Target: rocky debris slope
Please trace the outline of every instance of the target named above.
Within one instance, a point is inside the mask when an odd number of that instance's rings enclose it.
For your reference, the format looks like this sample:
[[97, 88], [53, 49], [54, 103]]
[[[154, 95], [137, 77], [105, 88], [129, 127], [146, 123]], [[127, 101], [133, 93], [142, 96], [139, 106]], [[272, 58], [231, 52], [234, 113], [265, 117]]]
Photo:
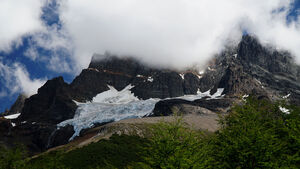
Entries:
[[[71, 84], [65, 83], [62, 77], [55, 78], [47, 82], [44, 86], [39, 89], [37, 94], [32, 96], [24, 101], [21, 97], [15, 104], [17, 108], [12, 108], [11, 111], [20, 111], [21, 115], [16, 119], [0, 119], [0, 142], [9, 144], [15, 141], [19, 141], [27, 145], [32, 152], [39, 152], [55, 146], [67, 143], [75, 131], [72, 125], [68, 125], [58, 128], [58, 124], [74, 117], [78, 108], [77, 102], [85, 102], [92, 101], [95, 96], [111, 89], [110, 86], [119, 91], [131, 85], [130, 91], [137, 99], [144, 100], [151, 98], [164, 99], [157, 102], [154, 109], [152, 116], [169, 115], [175, 112], [179, 113], [200, 112], [204, 110], [208, 111], [224, 113], [229, 109], [233, 102], [239, 100], [242, 96], [252, 94], [258, 97], [274, 100], [284, 98], [288, 99], [292, 103], [300, 104], [300, 67], [294, 63], [293, 57], [287, 51], [278, 51], [272, 48], [261, 45], [257, 39], [251, 36], [245, 35], [237, 47], [229, 47], [212, 59], [205, 70], [201, 71], [194, 69], [190, 69], [180, 72], [174, 70], [154, 68], [142, 63], [135, 59], [128, 57], [121, 58], [107, 54], [105, 55], [94, 55], [89, 67], [85, 69], [75, 78]], [[208, 92], [212, 95], [217, 92], [220, 87], [224, 89], [221, 95], [226, 95], [222, 98], [214, 99], [207, 97], [190, 101], [176, 98], [175, 100], [171, 98], [187, 95], [195, 95], [202, 92]]]

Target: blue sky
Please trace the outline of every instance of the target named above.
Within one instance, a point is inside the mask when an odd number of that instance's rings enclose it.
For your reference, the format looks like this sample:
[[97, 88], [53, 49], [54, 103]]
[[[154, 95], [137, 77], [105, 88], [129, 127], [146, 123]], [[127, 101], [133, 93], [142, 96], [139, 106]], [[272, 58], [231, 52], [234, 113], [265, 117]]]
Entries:
[[[31, 79], [50, 79], [59, 76], [63, 76], [66, 82], [70, 83], [73, 79], [75, 75], [72, 73], [55, 71], [50, 69], [46, 69], [48, 62], [43, 60], [39, 61], [29, 59], [28, 57], [24, 56], [26, 52], [33, 44], [32, 35], [22, 37], [22, 45], [19, 46], [13, 45], [13, 49], [9, 52], [0, 51], [0, 55], [2, 59], [2, 63], [6, 65], [11, 65], [15, 63], [19, 63], [25, 66]], [[52, 1], [48, 4], [42, 7], [41, 20], [49, 27], [54, 25], [60, 28], [61, 24], [59, 17], [57, 13], [58, 5], [56, 1]], [[14, 102], [19, 94], [19, 92], [15, 93], [7, 94], [7, 96], [0, 98], [0, 112], [2, 112], [10, 107]], [[53, 51], [44, 48], [42, 47], [36, 46], [38, 55], [51, 56], [55, 52], [59, 55], [70, 55], [70, 53], [62, 51]], [[10, 90], [4, 84], [6, 80], [5, 77], [0, 77], [0, 91]], [[69, 61], [70, 65], [73, 61]]]
[[[79, 72], [78, 68], [84, 68], [88, 63], [92, 53], [107, 50], [114, 50], [118, 53], [131, 53], [142, 56], [141, 52], [150, 51], [155, 51], [149, 56], [143, 57], [145, 61], [159, 60], [164, 61], [160, 55], [161, 46], [176, 52], [168, 51], [164, 53], [172, 55], [178, 58], [176, 54], [181, 55], [190, 48], [181, 49], [177, 52], [178, 46], [174, 45], [174, 40], [170, 42], [163, 39], [158, 39], [150, 33], [160, 34], [154, 31], [156, 27], [166, 28], [167, 32], [160, 31], [165, 34], [156, 37], [176, 37], [181, 38], [186, 35], [178, 33], [176, 29], [170, 31], [167, 26], [178, 22], [182, 22], [190, 27], [186, 30], [194, 31], [193, 27], [200, 27], [200, 31], [205, 32], [212, 28], [202, 29], [203, 25], [198, 25], [193, 22], [199, 18], [192, 18], [190, 23], [186, 21], [185, 15], [182, 20], [176, 18], [170, 23], [158, 20], [152, 23], [148, 21], [149, 17], [143, 17], [139, 16], [134, 20], [144, 24], [141, 26], [134, 23], [135, 27], [144, 29], [133, 29], [131, 25], [129, 26], [121, 22], [124, 21], [132, 22], [129, 18], [137, 17], [129, 14], [118, 16], [118, 13], [124, 12], [129, 13], [135, 8], [128, 8], [128, 11], [123, 7], [116, 8], [114, 4], [105, 3], [107, 8], [101, 8], [105, 1], [98, 1], [88, 0], [83, 6], [78, 0], [70, 1], [69, 7], [71, 12], [65, 14], [64, 15], [64, 20], [61, 20], [61, 11], [58, 9], [64, 9], [54, 0], [46, 0], [42, 6], [39, 14], [39, 18], [43, 26], [43, 31], [36, 33], [29, 32], [22, 34], [21, 38], [13, 41], [10, 45], [11, 50], [0, 50], [0, 60], [2, 65], [6, 70], [1, 72], [1, 64], [0, 67], [0, 113], [11, 106], [20, 92], [26, 90], [14, 83], [16, 80], [15, 71], [19, 70], [27, 72], [20, 77], [28, 76], [30, 83], [38, 84], [57, 76], [63, 76], [66, 82], [70, 83]], [[300, 13], [300, 0], [296, 0], [286, 20], [288, 24], [295, 22]], [[167, 7], [159, 11], [155, 11], [155, 13], [164, 12], [158, 17], [174, 18], [164, 13], [172, 6], [173, 1], [167, 1], [161, 5]], [[145, 25], [155, 25], [156, 23], [161, 24], [146, 31], [144, 31]], [[96, 13], [93, 10], [95, 5], [99, 5], [99, 11], [103, 10], [107, 13]], [[118, 37], [124, 37], [128, 39], [128, 35], [132, 39], [131, 43], [120, 43], [125, 40]], [[81, 23], [75, 22], [78, 17], [79, 21], [81, 16], [87, 24], [87, 28]], [[151, 12], [151, 8], [148, 9], [149, 4], [144, 0], [145, 4], [140, 4], [142, 9], [144, 8]], [[178, 59], [178, 62], [183, 62], [187, 60], [186, 64], [190, 64], [194, 59], [186, 57], [183, 61]], [[97, 50], [97, 47], [101, 48], [101, 44], [105, 44], [111, 42], [112, 45], [108, 45], [102, 50]], [[143, 42], [147, 42], [147, 45], [154, 48], [147, 48], [139, 47]], [[97, 41], [107, 35], [110, 41]], [[139, 36], [131, 37], [129, 31], [136, 32]], [[108, 32], [98, 32], [102, 27], [108, 28]], [[165, 57], [166, 63], [176, 59], [169, 57]], [[93, 46], [92, 48], [82, 49], [85, 43], [89, 43], [85, 46]], [[109, 22], [111, 16], [118, 22]], [[220, 20], [215, 20], [213, 15], [211, 21], [216, 23]], [[222, 35], [232, 32], [225, 31], [219, 33]], [[110, 31], [111, 28], [118, 27], [123, 28]], [[121, 10], [113, 15], [110, 13], [115, 10], [116, 11]], [[210, 40], [204, 38], [200, 41], [206, 42]], [[212, 6], [209, 12], [213, 11], [216, 6]], [[89, 56], [86, 59], [81, 56], [85, 54]], [[169, 9], [171, 14], [177, 10]], [[81, 15], [71, 16], [75, 13], [79, 13]], [[186, 28], [177, 27], [181, 31]], [[109, 14], [109, 19], [103, 17]], [[187, 46], [186, 43], [182, 43], [181, 46]], [[82, 32], [86, 32], [87, 36], [83, 35]], [[81, 29], [76, 33], [77, 27]], [[94, 30], [90, 27], [100, 28]], [[94, 13], [88, 14], [89, 11], [93, 11]], [[124, 29], [128, 32], [121, 33]], [[102, 22], [96, 22], [102, 18]], [[193, 35], [199, 35], [196, 31]], [[154, 13], [152, 18], [157, 17]], [[177, 61], [173, 64], [178, 66]], [[80, 10], [76, 9], [77, 4]], [[159, 59], [153, 57], [157, 55]], [[83, 60], [85, 64], [80, 64]], [[92, 15], [99, 16], [94, 18]], [[3, 25], [2, 26], [6, 25], [4, 20]], [[195, 53], [186, 53], [192, 55]], [[75, 12], [72, 13], [73, 7]], [[126, 4], [126, 8], [130, 5]], [[247, 9], [247, 4], [244, 9]], [[190, 38], [187, 42], [190, 43]], [[117, 25], [120, 23], [124, 25]], [[199, 54], [206, 54], [209, 52]], [[184, 25], [179, 23], [178, 25]], [[96, 39], [95, 37], [101, 37]]]

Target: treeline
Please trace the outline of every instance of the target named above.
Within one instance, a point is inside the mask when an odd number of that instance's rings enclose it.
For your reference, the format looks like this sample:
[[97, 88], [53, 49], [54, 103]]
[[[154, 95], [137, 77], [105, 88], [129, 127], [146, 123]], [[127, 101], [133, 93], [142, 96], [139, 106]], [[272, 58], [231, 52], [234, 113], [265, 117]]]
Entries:
[[234, 106], [231, 111], [227, 116], [221, 118], [220, 123], [221, 128], [217, 132], [213, 133], [192, 130], [183, 123], [180, 117], [175, 121], [171, 123], [166, 123], [162, 122], [151, 127], [149, 137], [143, 138], [138, 136], [118, 135], [114, 135], [108, 140], [102, 140], [84, 147], [67, 152], [60, 150], [50, 152], [33, 159], [24, 159], [24, 151], [21, 149], [8, 150], [2, 149], [0, 156], [0, 168], [7, 169], [14, 168], [27, 169], [56, 169], [110, 168], [147, 169], [172, 169], [176, 168], [191, 169], [211, 168], [215, 169], [238, 168], [299, 168], [300, 164], [300, 111], [299, 107], [288, 105], [282, 102], [274, 103], [264, 100], [258, 100], [250, 98], [244, 104]]

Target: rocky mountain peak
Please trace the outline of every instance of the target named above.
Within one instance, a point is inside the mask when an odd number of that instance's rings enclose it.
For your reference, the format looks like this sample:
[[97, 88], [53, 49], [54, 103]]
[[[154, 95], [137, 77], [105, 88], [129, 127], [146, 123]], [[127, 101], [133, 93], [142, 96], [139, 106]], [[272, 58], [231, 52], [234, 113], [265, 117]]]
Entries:
[[[157, 68], [146, 65], [131, 57], [120, 57], [109, 55], [94, 55], [88, 68], [84, 69], [70, 84], [65, 83], [62, 77], [58, 77], [50, 80], [38, 90], [38, 93], [25, 100], [24, 105], [25, 106], [16, 106], [18, 110], [22, 107], [21, 114], [17, 120], [12, 120], [17, 126], [13, 127], [8, 120], [2, 120], [2, 126], [10, 126], [10, 134], [21, 137], [30, 142], [30, 146], [35, 147], [34, 151], [43, 151], [50, 147], [66, 143], [73, 134], [74, 130], [71, 125], [58, 129], [57, 126], [60, 122], [73, 118], [78, 107], [74, 101], [81, 102], [85, 102], [92, 101], [95, 96], [113, 88], [117, 91], [121, 91], [128, 86], [130, 86], [130, 91], [137, 99], [144, 100], [151, 98], [162, 99], [173, 98], [188, 95], [195, 95], [200, 92], [209, 92], [210, 96], [217, 92], [219, 88], [224, 88], [222, 95], [226, 95], [224, 99], [208, 99], [209, 96], [200, 100], [191, 101], [175, 100], [163, 100], [157, 103], [155, 110], [159, 114], [164, 114], [164, 110], [169, 112], [166, 114], [172, 113], [172, 106], [176, 105], [181, 110], [180, 104], [189, 105], [193, 107], [191, 110], [198, 106], [213, 111], [219, 111], [226, 112], [233, 101], [239, 99], [246, 94], [253, 94], [260, 97], [272, 99], [279, 99], [285, 96], [291, 102], [300, 104], [300, 82], [299, 84], [300, 67], [294, 63], [293, 58], [288, 52], [271, 49], [263, 45], [254, 37], [245, 34], [238, 46], [228, 48], [219, 54], [215, 56], [205, 70], [201, 73], [192, 70], [188, 70], [181, 72], [174, 70]], [[14, 137], [7, 138], [8, 133], [3, 133], [0, 138], [0, 141], [12, 139]], [[16, 101], [15, 105], [20, 105]]]
[[32, 122], [36, 122], [36, 121], [49, 123], [52, 124], [56, 124], [60, 122], [69, 118], [72, 118], [77, 107], [75, 103], [72, 100], [73, 91], [72, 91], [67, 83], [65, 83], [62, 77], [58, 77], [48, 81], [39, 89], [37, 94], [32, 96], [26, 100], [20, 116], [18, 119], [21, 123], [23, 121]]

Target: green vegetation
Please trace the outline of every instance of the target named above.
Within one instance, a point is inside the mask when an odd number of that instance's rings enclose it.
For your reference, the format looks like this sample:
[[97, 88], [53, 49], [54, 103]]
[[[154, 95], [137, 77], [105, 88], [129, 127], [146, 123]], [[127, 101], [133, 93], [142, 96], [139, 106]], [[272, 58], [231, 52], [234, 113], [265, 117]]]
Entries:
[[[238, 105], [234, 106], [229, 114], [220, 120], [221, 128], [215, 133], [211, 133], [196, 131], [187, 128], [180, 118], [171, 123], [160, 123], [151, 127], [149, 137], [143, 138], [136, 136], [118, 135], [114, 135], [108, 140], [103, 140], [78, 149], [66, 152], [59, 150], [42, 155], [37, 158], [26, 160], [22, 160], [22, 156], [12, 154], [21, 154], [20, 151], [12, 150], [17, 153], [10, 153], [8, 150], [2, 151], [11, 154], [5, 157], [1, 150], [1, 156], [0, 167], [5, 168], [3, 164], [8, 168], [24, 168], [37, 169], [50, 168], [70, 168], [74, 169], [81, 168], [140, 168], [149, 169], [153, 168], [170, 169], [176, 168], [191, 169], [211, 168], [215, 169], [238, 168], [299, 168], [300, 164], [300, 111], [299, 107], [287, 105], [282, 102], [274, 103], [264, 100], [258, 100], [250, 98], [242, 105]], [[286, 114], [280, 110], [280, 106], [290, 110]], [[17, 163], [12, 165], [12, 161]]]
[[9, 149], [3, 146], [0, 146], [0, 169], [16, 169], [23, 168], [21, 167], [25, 164], [23, 160], [24, 160], [26, 156], [26, 152], [24, 147], [20, 145], [15, 145], [15, 148], [11, 149]]
[[[284, 103], [271, 104], [270, 102], [263, 100], [248, 99], [246, 104], [242, 106], [235, 106], [232, 110], [232, 112], [221, 121], [222, 127], [210, 140], [209, 145], [211, 146], [209, 154], [210, 159], [208, 163], [210, 168], [299, 168], [300, 164], [300, 113], [299, 108], [285, 105]], [[289, 109], [290, 114], [283, 113], [279, 108], [280, 105]]]
[[204, 145], [202, 139], [204, 139], [204, 133], [197, 131], [192, 130], [185, 126], [181, 118], [177, 118], [174, 122], [168, 123], [164, 123], [162, 122], [156, 125], [152, 129], [152, 136], [149, 140], [149, 145], [146, 149], [145, 162], [144, 166], [146, 166], [149, 168], [190, 168], [194, 166], [198, 163], [198, 159], [200, 152]]
[[141, 155], [148, 140], [137, 136], [120, 135], [112, 135], [109, 140], [102, 140], [96, 143], [91, 143], [90, 145], [64, 153], [62, 150], [58, 151], [54, 151], [47, 154], [31, 160], [27, 162], [26, 168], [31, 169], [58, 169], [67, 168], [78, 169], [89, 168], [93, 169], [98, 167], [99, 168], [125, 168], [129, 163], [134, 162], [139, 162], [143, 160]]

